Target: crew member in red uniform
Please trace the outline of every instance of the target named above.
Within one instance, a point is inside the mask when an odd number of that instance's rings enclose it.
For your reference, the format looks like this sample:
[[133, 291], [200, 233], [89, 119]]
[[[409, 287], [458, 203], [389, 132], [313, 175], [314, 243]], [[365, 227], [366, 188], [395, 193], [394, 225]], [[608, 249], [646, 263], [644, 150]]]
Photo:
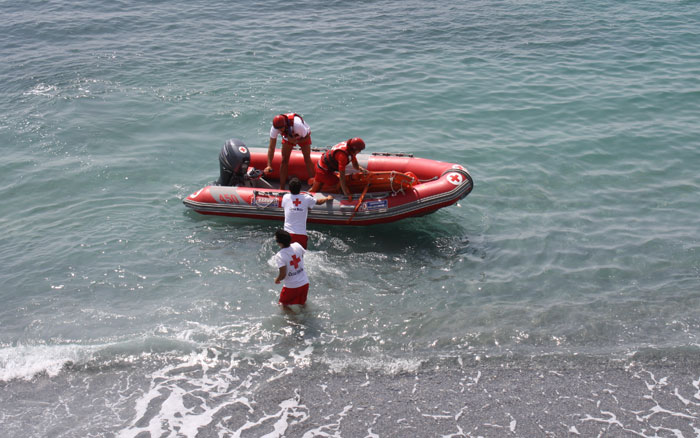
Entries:
[[303, 154], [308, 174], [307, 178], [311, 178], [314, 174], [314, 167], [310, 156], [311, 136], [310, 138], [311, 130], [301, 116], [295, 113], [288, 113], [286, 114], [280, 114], [274, 117], [270, 133], [267, 166], [263, 171], [267, 174], [272, 173], [272, 161], [274, 156], [277, 138], [278, 134], [282, 136], [282, 160], [280, 168], [280, 189], [285, 189], [288, 171], [288, 166], [290, 157], [292, 150], [295, 146], [299, 146]]
[[[353, 168], [366, 174], [367, 170], [361, 167], [358, 162], [356, 156], [359, 152], [365, 148], [365, 142], [360, 138], [356, 137], [337, 144], [325, 152], [317, 163], [313, 186], [308, 191], [313, 193], [325, 188], [329, 191], [335, 191], [339, 182], [342, 192], [351, 200], [353, 199], [347, 185], [345, 172], [347, 164], [351, 161]], [[338, 176], [334, 175], [337, 170]]]

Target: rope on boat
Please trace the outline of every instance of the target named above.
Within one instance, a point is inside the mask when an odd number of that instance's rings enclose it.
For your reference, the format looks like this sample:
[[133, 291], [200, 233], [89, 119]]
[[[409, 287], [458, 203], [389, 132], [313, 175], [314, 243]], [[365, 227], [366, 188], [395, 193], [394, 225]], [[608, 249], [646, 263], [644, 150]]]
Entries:
[[390, 187], [392, 191], [392, 196], [395, 196], [399, 193], [405, 193], [403, 186], [400, 182], [399, 184], [399, 188], [398, 190], [394, 189], [394, 182], [395, 176], [397, 172], [392, 170], [389, 179], [390, 183]]
[[359, 208], [362, 204], [364, 198], [371, 184], [371, 180], [369, 178], [368, 181], [358, 201], [350, 218], [348, 219], [347, 224], [350, 224], [353, 219], [355, 216]]

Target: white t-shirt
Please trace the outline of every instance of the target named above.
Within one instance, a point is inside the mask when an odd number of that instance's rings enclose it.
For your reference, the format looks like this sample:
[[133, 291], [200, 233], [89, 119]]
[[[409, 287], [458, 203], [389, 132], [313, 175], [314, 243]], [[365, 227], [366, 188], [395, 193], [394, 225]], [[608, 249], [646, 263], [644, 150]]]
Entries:
[[288, 193], [283, 196], [281, 205], [284, 209], [285, 217], [284, 226], [284, 230], [292, 234], [307, 235], [306, 226], [308, 212], [316, 203], [316, 197], [306, 193], [295, 195]]
[[304, 264], [303, 259], [306, 251], [298, 242], [293, 242], [289, 247], [281, 249], [275, 256], [275, 260], [278, 268], [285, 266], [287, 267], [287, 274], [283, 281], [285, 287], [292, 288], [300, 287], [308, 283], [308, 278], [304, 269]]
[[[310, 127], [297, 116], [294, 117], [293, 132], [293, 137], [296, 139], [301, 139], [307, 136], [310, 132]], [[270, 131], [270, 138], [276, 139], [278, 135], [283, 135], [281, 136], [286, 137], [286, 133], [281, 130], [277, 130], [273, 125]]]

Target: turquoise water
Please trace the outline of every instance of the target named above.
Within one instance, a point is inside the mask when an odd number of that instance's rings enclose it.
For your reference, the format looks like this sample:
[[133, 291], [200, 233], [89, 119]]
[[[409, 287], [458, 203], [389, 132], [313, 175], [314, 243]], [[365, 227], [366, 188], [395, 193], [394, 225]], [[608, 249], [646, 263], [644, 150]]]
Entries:
[[[525, 436], [567, 435], [652, 436], [659, 433], [694, 436], [700, 428], [700, 103], [700, 11], [693, 1], [636, 2], [486, 1], [440, 2], [300, 2], [114, 2], [0, 1], [0, 197], [0, 300], [0, 419], [10, 436], [401, 436], [420, 430], [427, 436]], [[362, 229], [310, 225], [310, 302], [302, 313], [288, 316], [276, 306], [273, 232], [281, 223], [205, 217], [184, 208], [182, 199], [218, 177], [218, 151], [228, 138], [238, 137], [252, 147], [266, 146], [272, 116], [289, 110], [303, 114], [312, 129], [313, 146], [326, 147], [353, 136], [363, 137], [369, 151], [400, 152], [466, 165], [474, 178], [475, 190], [458, 204], [428, 216]], [[504, 396], [503, 384], [521, 400], [551, 403], [553, 396], [536, 385], [543, 374], [543, 384], [580, 403], [561, 403], [533, 424], [529, 408]], [[462, 396], [444, 395], [451, 381]], [[522, 370], [506, 379], [501, 370]], [[574, 385], [591, 375], [586, 388]]]

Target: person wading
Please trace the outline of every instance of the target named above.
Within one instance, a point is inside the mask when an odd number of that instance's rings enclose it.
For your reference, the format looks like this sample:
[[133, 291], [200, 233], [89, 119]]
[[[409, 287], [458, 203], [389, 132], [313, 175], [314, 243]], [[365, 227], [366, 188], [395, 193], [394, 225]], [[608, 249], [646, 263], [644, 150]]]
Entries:
[[279, 303], [286, 307], [292, 305], [305, 305], [307, 298], [309, 287], [309, 283], [308, 278], [304, 269], [304, 255], [306, 251], [299, 243], [292, 243], [290, 234], [283, 230], [277, 230], [275, 234], [275, 239], [281, 250], [275, 254], [274, 259], [279, 270], [274, 282], [279, 285], [283, 280], [284, 284], [279, 299]]

